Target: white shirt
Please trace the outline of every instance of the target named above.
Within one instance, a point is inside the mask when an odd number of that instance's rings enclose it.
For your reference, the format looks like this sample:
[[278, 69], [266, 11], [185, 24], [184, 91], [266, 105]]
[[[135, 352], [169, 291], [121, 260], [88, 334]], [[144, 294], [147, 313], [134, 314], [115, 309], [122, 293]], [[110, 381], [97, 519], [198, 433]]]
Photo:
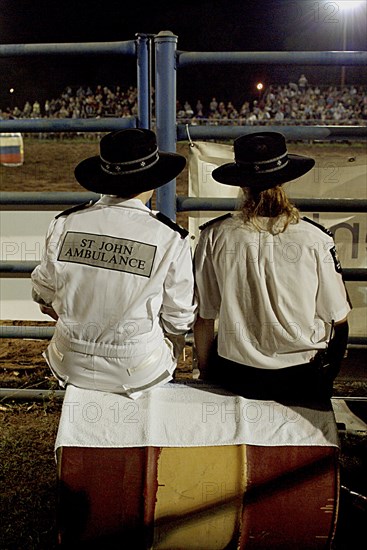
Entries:
[[[195, 254], [196, 291], [199, 301], [199, 315], [203, 318], [218, 319], [218, 352], [220, 356], [239, 363], [265, 369], [276, 369], [308, 362], [320, 348], [325, 348], [332, 319], [336, 322], [345, 318], [350, 309], [345, 288], [337, 261], [333, 237], [313, 224], [303, 220], [296, 224], [289, 225], [285, 232], [273, 235], [265, 231], [259, 231], [249, 223], [244, 224], [238, 214], [215, 222], [202, 230]], [[265, 225], [267, 219], [261, 218]]]
[[137, 387], [141, 388], [168, 372], [170, 377], [176, 365], [170, 344], [165, 339], [165, 333], [184, 335], [194, 324], [196, 308], [193, 297], [193, 276], [191, 252], [188, 240], [177, 231], [157, 219], [157, 215], [135, 198], [127, 200], [111, 196], [104, 196], [92, 206], [56, 218], [51, 222], [46, 239], [46, 246], [42, 261], [31, 274], [35, 300], [51, 304], [59, 317], [54, 336], [47, 353], [47, 358], [53, 371], [63, 384], [69, 383], [86, 388], [133, 394]]

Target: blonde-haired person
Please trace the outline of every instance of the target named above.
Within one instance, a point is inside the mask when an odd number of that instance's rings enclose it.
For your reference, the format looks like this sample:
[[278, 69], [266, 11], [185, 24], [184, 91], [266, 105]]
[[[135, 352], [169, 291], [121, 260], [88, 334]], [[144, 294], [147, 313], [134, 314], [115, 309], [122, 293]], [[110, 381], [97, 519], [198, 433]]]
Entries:
[[[351, 308], [344, 285], [332, 235], [328, 230], [306, 218], [301, 218], [299, 211], [290, 201], [282, 185], [305, 174], [314, 167], [314, 159], [288, 153], [284, 136], [275, 132], [260, 132], [243, 135], [234, 141], [235, 161], [218, 167], [211, 175], [220, 183], [239, 186], [243, 193], [243, 204], [238, 212], [219, 217], [203, 226], [194, 257], [196, 288], [199, 306], [194, 332], [200, 378], [208, 380], [250, 398], [269, 399], [323, 400], [331, 395], [333, 381], [338, 371], [347, 346], [348, 332], [347, 316]], [[215, 320], [218, 320], [218, 334], [215, 335]]]

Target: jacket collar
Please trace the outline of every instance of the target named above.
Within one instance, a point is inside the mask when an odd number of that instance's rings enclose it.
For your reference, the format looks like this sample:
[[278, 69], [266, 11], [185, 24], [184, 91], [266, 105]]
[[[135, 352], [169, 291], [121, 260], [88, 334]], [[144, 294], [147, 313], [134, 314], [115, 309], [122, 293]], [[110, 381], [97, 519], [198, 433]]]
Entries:
[[101, 205], [111, 205], [116, 206], [136, 209], [148, 212], [152, 212], [147, 206], [142, 203], [140, 199], [133, 198], [127, 199], [122, 198], [115, 195], [101, 195], [101, 197], [96, 204]]

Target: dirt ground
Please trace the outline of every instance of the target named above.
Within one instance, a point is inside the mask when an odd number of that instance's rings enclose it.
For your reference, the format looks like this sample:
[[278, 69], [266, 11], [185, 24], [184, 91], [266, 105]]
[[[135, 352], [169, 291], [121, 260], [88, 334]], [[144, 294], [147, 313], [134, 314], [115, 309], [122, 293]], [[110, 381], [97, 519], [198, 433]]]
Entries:
[[[98, 140], [94, 137], [86, 138], [76, 137], [72, 139], [62, 138], [56, 134], [54, 138], [44, 139], [32, 137], [24, 139], [24, 165], [19, 167], [10, 167], [0, 166], [0, 192], [14, 191], [40, 192], [44, 191], [55, 192], [59, 191], [80, 192], [86, 191], [74, 178], [74, 168], [82, 159], [98, 154]], [[288, 148], [290, 153], [304, 154], [323, 161], [321, 162], [353, 159], [357, 164], [362, 157], [366, 158], [367, 148], [365, 143], [337, 143], [333, 144], [305, 143], [289, 143]], [[176, 181], [178, 195], [187, 195], [188, 183], [188, 172], [187, 165]], [[189, 152], [189, 143], [180, 141], [177, 145], [177, 152], [188, 158]], [[177, 222], [187, 228], [187, 213], [177, 212]]]
[[[43, 400], [26, 402], [0, 398], [1, 439], [0, 444], [0, 478], [2, 486], [0, 505], [0, 550], [53, 550], [56, 546], [56, 472], [53, 449], [62, 402], [54, 395]], [[75, 180], [73, 174], [74, 167], [80, 160], [98, 153], [98, 142], [91, 138], [62, 139], [58, 136], [52, 139], [24, 138], [25, 161], [22, 167], [0, 167], [0, 191], [85, 191]], [[48, 342], [44, 340], [2, 339], [0, 354], [0, 388], [58, 389], [41, 354]], [[367, 464], [367, 452], [364, 433], [341, 433], [342, 454], [341, 461], [341, 483], [353, 491], [367, 494], [367, 482], [365, 475]], [[341, 511], [335, 549], [356, 550], [364, 546], [358, 537], [363, 533], [362, 525], [367, 519], [367, 508], [349, 493], [341, 494]], [[323, 146], [312, 144], [290, 144], [289, 151], [301, 154], [348, 158], [365, 154], [365, 146], [343, 143], [327, 149]], [[192, 348], [188, 345], [178, 367], [177, 379], [192, 377]], [[336, 395], [360, 395], [362, 387], [352, 381], [341, 380], [336, 385]], [[182, 195], [187, 194], [187, 169], [177, 178], [177, 192]], [[188, 143], [178, 144], [177, 150], [187, 157]], [[187, 215], [178, 213], [177, 222], [187, 227]], [[1, 320], [2, 325], [20, 324], [20, 321]]]

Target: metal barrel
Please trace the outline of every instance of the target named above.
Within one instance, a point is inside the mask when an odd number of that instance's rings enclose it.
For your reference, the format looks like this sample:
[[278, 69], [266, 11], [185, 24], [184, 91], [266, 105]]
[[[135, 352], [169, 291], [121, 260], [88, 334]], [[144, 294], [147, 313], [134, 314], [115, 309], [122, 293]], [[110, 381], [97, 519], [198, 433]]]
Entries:
[[115, 448], [62, 447], [58, 449], [59, 493], [59, 537], [63, 547], [94, 547], [96, 543], [109, 548], [121, 547], [143, 549], [221, 550], [227, 548], [266, 550], [308, 550], [329, 548], [335, 531], [339, 498], [338, 449], [334, 447], [310, 446], [282, 446], [224, 445], [212, 447], [159, 448], [155, 447]]

